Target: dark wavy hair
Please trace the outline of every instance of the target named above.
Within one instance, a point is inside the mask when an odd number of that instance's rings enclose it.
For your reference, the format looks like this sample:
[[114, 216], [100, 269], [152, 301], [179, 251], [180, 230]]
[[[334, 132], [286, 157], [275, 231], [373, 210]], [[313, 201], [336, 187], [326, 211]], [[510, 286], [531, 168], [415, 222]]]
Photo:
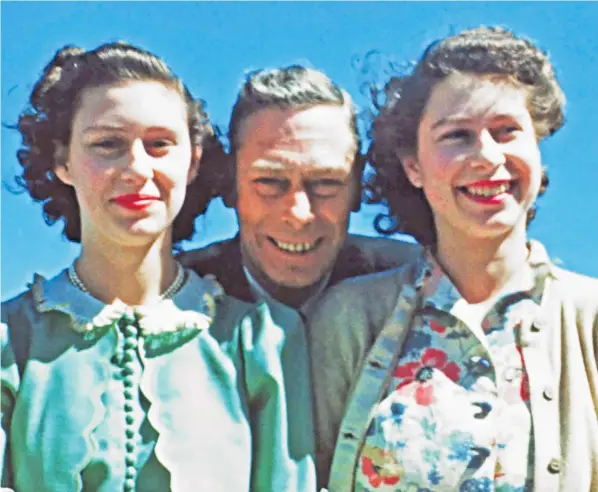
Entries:
[[69, 44], [58, 51], [46, 67], [31, 93], [28, 106], [19, 117], [17, 128], [22, 136], [22, 145], [16, 154], [23, 173], [15, 178], [19, 188], [28, 192], [32, 199], [42, 203], [44, 219], [50, 225], [62, 219], [64, 223], [63, 233], [70, 241], [81, 242], [80, 210], [73, 187], [63, 183], [55, 174], [55, 166], [63, 164], [63, 150], [68, 148], [70, 142], [73, 118], [79, 106], [82, 92], [87, 88], [130, 81], [153, 81], [161, 83], [177, 91], [186, 104], [191, 145], [203, 147], [198, 176], [187, 188], [187, 194], [181, 210], [174, 221], [172, 235], [174, 244], [193, 236], [195, 217], [204, 213], [209, 202], [218, 192], [213, 176], [218, 172], [217, 168], [223, 159], [223, 149], [204, 109], [203, 101], [194, 99], [188, 89], [160, 58], [149, 52], [124, 42], [116, 42], [102, 45], [93, 50], [87, 51]]
[[[249, 73], [240, 91], [232, 111], [229, 127], [228, 138], [230, 145], [230, 156], [228, 168], [228, 175], [222, 185], [227, 204], [234, 205], [236, 184], [236, 156], [241, 140], [243, 124], [251, 115], [261, 110], [271, 108], [300, 110], [322, 105], [330, 105], [342, 107], [347, 110], [347, 121], [355, 140], [355, 153], [354, 170], [356, 178], [360, 184], [365, 161], [360, 151], [361, 141], [357, 124], [357, 110], [350, 95], [336, 84], [321, 71], [297, 65], [273, 69], [261, 69]], [[358, 210], [361, 200], [361, 186], [356, 194], [356, 202], [352, 206], [353, 210]]]
[[[370, 131], [371, 143], [368, 153], [368, 161], [374, 169], [365, 183], [368, 203], [385, 203], [389, 213], [378, 214], [373, 225], [380, 234], [402, 232], [413, 236], [423, 245], [434, 245], [437, 240], [432, 211], [422, 190], [413, 186], [409, 181], [400, 162], [401, 157], [416, 155], [419, 124], [431, 93], [436, 84], [453, 73], [496, 76], [524, 89], [528, 96], [528, 107], [538, 140], [553, 134], [563, 125], [565, 98], [547, 55], [527, 39], [515, 36], [512, 32], [499, 27], [478, 27], [430, 44], [421, 58], [407, 75], [394, 75], [381, 90], [373, 84], [369, 87], [375, 117]], [[544, 169], [539, 196], [544, 193], [548, 185], [548, 178]], [[528, 225], [535, 215], [536, 210], [533, 206], [528, 213]]]

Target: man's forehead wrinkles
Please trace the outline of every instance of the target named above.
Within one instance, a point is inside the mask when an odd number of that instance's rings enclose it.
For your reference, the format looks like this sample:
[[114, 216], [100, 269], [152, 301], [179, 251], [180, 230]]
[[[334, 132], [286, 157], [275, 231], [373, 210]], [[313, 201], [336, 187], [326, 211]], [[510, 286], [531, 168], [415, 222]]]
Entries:
[[293, 157], [288, 159], [281, 155], [274, 159], [266, 159], [264, 158], [255, 160], [251, 165], [251, 169], [256, 170], [266, 170], [278, 173], [299, 171], [312, 174], [323, 175], [329, 175], [333, 174], [338, 175], [340, 171], [345, 174], [351, 171], [347, 169], [346, 162], [339, 162], [337, 163], [331, 162], [324, 164], [314, 161], [306, 157], [299, 159]]

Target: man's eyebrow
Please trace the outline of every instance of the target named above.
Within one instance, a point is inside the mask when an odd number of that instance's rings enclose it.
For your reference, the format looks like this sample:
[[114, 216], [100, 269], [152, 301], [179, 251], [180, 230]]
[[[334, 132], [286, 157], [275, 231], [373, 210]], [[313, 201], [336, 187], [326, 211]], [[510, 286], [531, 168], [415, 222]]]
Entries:
[[258, 159], [251, 163], [250, 170], [266, 170], [279, 171], [283, 171], [288, 169], [288, 165], [285, 165], [284, 161], [278, 160]]
[[350, 176], [352, 172], [342, 168], [330, 167], [331, 168], [316, 169], [309, 173], [308, 178], [311, 177], [317, 178], [324, 177], [329, 177], [341, 179], [344, 179]]

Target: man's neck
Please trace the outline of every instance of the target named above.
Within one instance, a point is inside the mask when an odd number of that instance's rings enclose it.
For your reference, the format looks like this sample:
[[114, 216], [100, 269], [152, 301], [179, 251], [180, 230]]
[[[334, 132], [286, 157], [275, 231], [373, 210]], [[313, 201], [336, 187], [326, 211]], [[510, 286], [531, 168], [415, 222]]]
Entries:
[[254, 277], [246, 266], [242, 267], [254, 296], [258, 298], [271, 297], [279, 302], [295, 309], [301, 308], [313, 298], [323, 291], [329, 279], [329, 275], [327, 275], [315, 284], [304, 287], [288, 287], [262, 280], [260, 281]]

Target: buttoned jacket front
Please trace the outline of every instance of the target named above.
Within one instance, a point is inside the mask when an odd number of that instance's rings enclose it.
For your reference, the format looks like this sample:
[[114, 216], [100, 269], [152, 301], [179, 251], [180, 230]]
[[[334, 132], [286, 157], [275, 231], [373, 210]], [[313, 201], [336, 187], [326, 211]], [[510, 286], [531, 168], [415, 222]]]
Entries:
[[[313, 453], [292, 443], [286, 428], [286, 405], [280, 353], [285, 335], [266, 305], [250, 305], [220, 294], [219, 287], [189, 271], [187, 281], [172, 299], [165, 300], [145, 314], [122, 304], [105, 305], [71, 285], [65, 271], [49, 281], [37, 277], [29, 291], [2, 305], [1, 343], [2, 427], [0, 434], [0, 478], [3, 485], [23, 492], [96, 490], [110, 492], [118, 490], [194, 492], [198, 490], [223, 491], [300, 491], [314, 489]], [[127, 331], [135, 325], [135, 317], [145, 330], [143, 335], [128, 338]], [[128, 342], [135, 351], [131, 372], [125, 362]], [[285, 313], [276, 313], [277, 320], [283, 319]], [[126, 424], [139, 423], [130, 429]]]

